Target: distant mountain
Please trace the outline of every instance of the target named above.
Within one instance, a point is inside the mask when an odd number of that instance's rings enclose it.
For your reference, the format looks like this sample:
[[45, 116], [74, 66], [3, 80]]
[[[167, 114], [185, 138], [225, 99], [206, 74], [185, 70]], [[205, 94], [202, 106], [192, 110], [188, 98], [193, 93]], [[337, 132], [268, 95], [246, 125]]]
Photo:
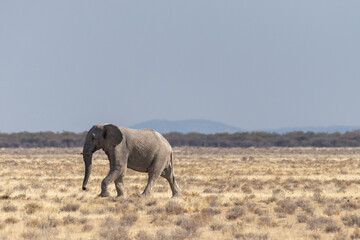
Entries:
[[227, 125], [223, 123], [207, 120], [200, 119], [196, 120], [181, 120], [177, 121], [161, 120], [156, 120], [148, 121], [133, 125], [131, 128], [139, 129], [144, 128], [149, 128], [154, 129], [159, 132], [162, 133], [176, 132], [185, 133], [194, 132], [207, 134], [220, 133], [226, 132], [231, 133], [243, 131], [239, 128]]

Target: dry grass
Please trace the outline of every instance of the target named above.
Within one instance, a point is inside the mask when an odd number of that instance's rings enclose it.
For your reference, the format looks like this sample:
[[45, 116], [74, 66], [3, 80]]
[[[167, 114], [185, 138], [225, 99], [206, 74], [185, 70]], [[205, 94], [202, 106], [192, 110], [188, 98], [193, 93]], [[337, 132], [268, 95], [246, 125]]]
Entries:
[[93, 163], [93, 172], [89, 181], [87, 191], [81, 191], [84, 169], [79, 149], [0, 149], [0, 239], [135, 239], [142, 240], [167, 239], [360, 239], [360, 185], [360, 148], [237, 148], [233, 149], [215, 148], [198, 148], [183, 147], [174, 149], [175, 161], [175, 172], [179, 184], [183, 191], [183, 199], [171, 199], [171, 192], [165, 179], [160, 178], [154, 187], [152, 196], [144, 199], [138, 197], [144, 188], [147, 180], [147, 175], [128, 170], [125, 179], [125, 187], [127, 198], [115, 198], [116, 194], [114, 184], [109, 187], [111, 198], [99, 198], [100, 184], [108, 171], [108, 162], [104, 153], [95, 153]]
[[33, 214], [38, 211], [42, 209], [42, 206], [40, 204], [36, 203], [27, 203], [24, 207], [25, 212], [28, 214]]
[[5, 203], [2, 209], [4, 212], [15, 212], [17, 211], [17, 207], [13, 205], [10, 203]]
[[70, 212], [74, 212], [78, 210], [80, 207], [80, 205], [75, 203], [67, 203], [66, 205], [61, 208], [60, 207], [60, 211]]

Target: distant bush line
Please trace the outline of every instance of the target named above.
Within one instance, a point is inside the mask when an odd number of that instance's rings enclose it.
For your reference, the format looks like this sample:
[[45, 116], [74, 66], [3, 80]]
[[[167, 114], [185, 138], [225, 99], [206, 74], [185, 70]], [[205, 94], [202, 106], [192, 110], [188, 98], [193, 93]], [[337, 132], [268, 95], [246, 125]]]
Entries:
[[355, 131], [343, 133], [325, 133], [303, 132], [299, 131], [297, 132], [293, 132], [282, 134], [263, 132], [246, 132], [230, 134], [226, 133], [212, 134], [205, 134], [191, 133], [187, 134], [171, 133], [165, 135], [165, 136], [173, 146], [195, 146], [218, 147], [360, 147], [360, 131]]
[[27, 148], [33, 148], [54, 147], [58, 147], [62, 148], [69, 147], [79, 147], [83, 145], [87, 132], [82, 133], [62, 132], [63, 133], [45, 132], [38, 132], [34, 133], [26, 132], [20, 132], [18, 133], [14, 133], [8, 134], [4, 133], [0, 133], [0, 148], [16, 148], [20, 147]]
[[[360, 147], [360, 131], [354, 131], [343, 133], [325, 133], [303, 132], [299, 131], [282, 134], [262, 132], [245, 132], [229, 134], [228, 133], [208, 134], [190, 133], [186, 134], [176, 133], [172, 133], [164, 134], [165, 138], [169, 141], [172, 146], [192, 146], [215, 147], [303, 147]], [[60, 133], [48, 132], [40, 132], [34, 133], [24, 132], [7, 134], [5, 133], [0, 133], [0, 148], [16, 148], [20, 147], [27, 148], [58, 147], [62, 148], [69, 147], [82, 147], [86, 136], [86, 132], [80, 133], [64, 132]]]

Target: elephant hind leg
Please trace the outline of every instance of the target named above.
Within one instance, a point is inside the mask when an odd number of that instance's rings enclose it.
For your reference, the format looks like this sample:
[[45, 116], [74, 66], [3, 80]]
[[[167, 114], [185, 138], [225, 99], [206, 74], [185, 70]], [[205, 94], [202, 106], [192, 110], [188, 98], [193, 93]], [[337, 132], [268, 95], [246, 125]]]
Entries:
[[181, 193], [180, 189], [176, 182], [175, 177], [173, 173], [173, 170], [171, 165], [168, 166], [168, 167], [164, 169], [165, 170], [161, 173], [161, 177], [163, 177], [169, 182], [172, 192], [172, 196], [175, 197], [182, 196]]
[[114, 182], [115, 182], [115, 185], [117, 193], [117, 197], [125, 197], [124, 189], [123, 176], [118, 177]]
[[159, 154], [155, 155], [154, 159], [149, 169], [148, 170], [148, 183], [144, 191], [141, 195], [143, 196], [150, 195], [153, 187], [156, 181], [163, 171], [166, 163], [164, 160], [165, 158], [165, 154], [163, 153], [157, 153]]
[[140, 195], [145, 196], [146, 196], [150, 195], [153, 187], [156, 181], [160, 174], [159, 174], [156, 172], [149, 172], [148, 175], [148, 181], [147, 185], [144, 190], [142, 194]]

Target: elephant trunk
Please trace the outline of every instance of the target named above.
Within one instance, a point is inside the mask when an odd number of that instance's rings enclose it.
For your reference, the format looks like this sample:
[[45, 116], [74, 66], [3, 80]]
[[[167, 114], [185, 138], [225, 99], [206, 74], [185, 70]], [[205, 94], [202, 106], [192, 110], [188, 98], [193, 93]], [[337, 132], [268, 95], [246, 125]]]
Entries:
[[85, 175], [84, 177], [82, 189], [85, 190], [86, 190], [86, 186], [91, 172], [92, 166], [92, 153], [84, 153], [84, 154], [83, 158], [84, 156], [85, 170]]

